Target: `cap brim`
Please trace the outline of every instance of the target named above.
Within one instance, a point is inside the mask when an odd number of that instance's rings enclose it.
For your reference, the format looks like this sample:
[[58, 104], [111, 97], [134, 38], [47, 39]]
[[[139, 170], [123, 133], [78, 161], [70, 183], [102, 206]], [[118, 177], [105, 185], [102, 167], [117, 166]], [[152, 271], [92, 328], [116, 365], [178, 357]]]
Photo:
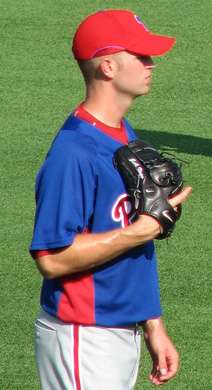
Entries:
[[130, 44], [128, 50], [132, 52], [140, 55], [155, 56], [160, 56], [165, 54], [171, 50], [177, 40], [173, 37], [170, 37], [166, 36], [151, 34], [153, 33], [147, 33], [145, 37], [141, 37], [141, 40], [137, 41], [136, 43]]

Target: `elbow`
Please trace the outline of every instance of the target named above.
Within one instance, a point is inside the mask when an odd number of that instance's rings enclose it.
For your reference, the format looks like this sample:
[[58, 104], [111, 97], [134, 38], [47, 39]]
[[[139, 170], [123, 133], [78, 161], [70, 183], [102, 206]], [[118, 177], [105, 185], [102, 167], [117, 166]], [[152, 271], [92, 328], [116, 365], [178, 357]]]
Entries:
[[54, 273], [48, 270], [39, 270], [41, 274], [45, 279], [49, 280], [57, 278], [58, 276]]
[[38, 257], [36, 260], [36, 264], [39, 271], [42, 276], [46, 279], [53, 279], [58, 277], [59, 276], [56, 270], [55, 263], [51, 257], [52, 256], [47, 255], [47, 256]]

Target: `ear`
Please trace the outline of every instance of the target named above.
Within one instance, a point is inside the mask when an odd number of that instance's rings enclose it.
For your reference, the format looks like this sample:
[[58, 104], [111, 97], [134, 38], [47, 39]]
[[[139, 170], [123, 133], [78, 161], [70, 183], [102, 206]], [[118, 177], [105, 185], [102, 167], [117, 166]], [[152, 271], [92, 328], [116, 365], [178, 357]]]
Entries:
[[108, 79], [113, 79], [117, 69], [117, 65], [115, 61], [111, 58], [104, 58], [100, 64], [99, 68], [104, 76]]

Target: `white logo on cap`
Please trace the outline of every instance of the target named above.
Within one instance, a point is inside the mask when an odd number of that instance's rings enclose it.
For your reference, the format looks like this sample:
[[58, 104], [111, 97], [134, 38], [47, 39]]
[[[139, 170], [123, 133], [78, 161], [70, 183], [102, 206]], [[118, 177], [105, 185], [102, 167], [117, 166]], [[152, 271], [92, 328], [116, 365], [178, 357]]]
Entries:
[[141, 19], [138, 15], [134, 15], [135, 19], [137, 23], [141, 24], [146, 31], [149, 31], [145, 24], [143, 23]]

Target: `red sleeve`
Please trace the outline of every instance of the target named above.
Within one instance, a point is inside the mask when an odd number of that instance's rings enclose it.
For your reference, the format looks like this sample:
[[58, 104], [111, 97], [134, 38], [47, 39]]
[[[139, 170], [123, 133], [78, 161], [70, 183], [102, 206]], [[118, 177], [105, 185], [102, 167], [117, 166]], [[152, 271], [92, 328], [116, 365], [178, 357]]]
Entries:
[[36, 258], [46, 256], [50, 254], [56, 253], [57, 250], [53, 249], [51, 251], [51, 249], [49, 250], [36, 250], [30, 251], [31, 255], [34, 259], [38, 259]]

